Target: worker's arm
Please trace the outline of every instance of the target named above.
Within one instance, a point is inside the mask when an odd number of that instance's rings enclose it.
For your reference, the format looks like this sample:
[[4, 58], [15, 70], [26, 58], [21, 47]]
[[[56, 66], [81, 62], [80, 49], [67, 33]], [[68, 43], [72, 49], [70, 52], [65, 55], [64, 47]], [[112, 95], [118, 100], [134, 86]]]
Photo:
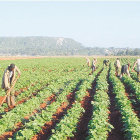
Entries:
[[137, 61], [136, 61], [133, 66], [132, 71], [133, 72], [135, 67], [137, 63]]
[[[16, 82], [19, 77], [20, 77], [21, 73], [17, 66], [15, 66], [15, 73], [16, 71], [18, 73], [17, 78], [13, 78], [11, 84], [12, 82], [12, 86], [15, 85]], [[16, 73], [15, 74], [16, 77]]]
[[10, 86], [8, 77], [6, 71], [4, 74], [4, 82], [5, 88], [6, 90], [10, 89]]

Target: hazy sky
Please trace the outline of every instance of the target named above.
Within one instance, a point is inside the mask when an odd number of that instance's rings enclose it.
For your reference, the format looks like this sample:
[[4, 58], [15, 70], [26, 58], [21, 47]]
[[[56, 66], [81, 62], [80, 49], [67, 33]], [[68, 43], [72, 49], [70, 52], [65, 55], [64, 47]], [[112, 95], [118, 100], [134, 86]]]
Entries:
[[65, 37], [72, 38], [84, 44], [84, 45], [94, 47], [94, 46], [107, 47], [115, 46], [116, 47], [140, 47], [140, 2], [0, 2], [0, 36], [44, 36], [61, 37]]

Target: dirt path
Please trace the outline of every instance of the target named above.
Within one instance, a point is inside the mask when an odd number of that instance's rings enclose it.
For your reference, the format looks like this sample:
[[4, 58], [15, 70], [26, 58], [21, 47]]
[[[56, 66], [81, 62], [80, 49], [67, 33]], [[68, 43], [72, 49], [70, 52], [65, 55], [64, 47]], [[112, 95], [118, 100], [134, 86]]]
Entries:
[[72, 139], [71, 137], [70, 140], [85, 140], [88, 135], [88, 124], [92, 116], [93, 112], [93, 104], [92, 106], [91, 102], [93, 99], [93, 97], [95, 93], [96, 84], [96, 80], [102, 71], [103, 69], [97, 74], [97, 76], [95, 78], [93, 83], [92, 84], [92, 89], [87, 91], [86, 95], [81, 103], [81, 105], [84, 109], [85, 111], [81, 117], [79, 122], [77, 126], [77, 131]]
[[[15, 96], [16, 97], [23, 92], [28, 90], [28, 87], [24, 87], [26, 88], [22, 88], [17, 91], [16, 90], [14, 94]], [[5, 96], [0, 96], [0, 104], [2, 102]], [[6, 101], [5, 100], [5, 102], [6, 102]]]
[[[132, 89], [128, 86], [122, 81], [121, 81], [125, 88], [125, 94], [131, 102], [132, 103], [131, 106], [134, 110], [135, 115], [136, 114], [140, 121], [140, 103], [137, 99], [134, 93], [132, 93], [134, 92], [130, 90]], [[138, 80], [132, 76], [132, 79], [136, 81]], [[117, 77], [116, 73], [115, 74]]]
[[77, 131], [74, 137], [75, 138], [70, 138], [70, 140], [84, 140], [88, 134], [87, 132], [88, 128], [87, 127], [92, 115], [93, 109], [93, 107], [91, 103], [92, 99], [91, 92], [89, 92], [87, 91], [86, 95], [81, 103], [81, 105], [85, 110], [85, 112], [81, 117], [77, 127]]
[[[113, 94], [112, 88], [113, 90], [113, 88], [108, 78], [109, 88], [108, 94], [109, 96], [111, 105], [110, 103], [110, 116], [109, 114], [110, 123], [113, 125], [114, 129], [111, 129], [113, 130], [109, 133], [108, 138], [108, 140], [125, 140], [124, 135], [124, 134], [121, 130], [123, 127], [123, 125], [121, 121], [121, 114], [117, 108], [116, 107], [115, 96], [117, 95]], [[108, 77], [109, 79], [109, 75], [108, 73]]]
[[[33, 98], [42, 90], [47, 86], [48, 86], [48, 84], [44, 86], [40, 89], [36, 90], [36, 91], [31, 93], [31, 95], [26, 98], [24, 98], [20, 100], [16, 103], [16, 106], [17, 106], [24, 103]], [[0, 120], [2, 118], [2, 114], [3, 115], [15, 108], [15, 107], [9, 107], [11, 108], [7, 107], [9, 108], [4, 108], [4, 112], [2, 113], [0, 113]], [[2, 100], [2, 97], [1, 98]]]
[[40, 108], [38, 110], [34, 110], [31, 114], [28, 115], [23, 117], [24, 118], [22, 122], [17, 122], [19, 123], [15, 124], [15, 129], [14, 129], [11, 131], [6, 132], [2, 135], [0, 136], [0, 140], [5, 140], [9, 138], [12, 138], [14, 134], [15, 133], [20, 130], [23, 129], [25, 123], [28, 122], [29, 118], [33, 116], [33, 114], [34, 116], [36, 112], [37, 113], [41, 112], [41, 110], [45, 109], [47, 106], [49, 101], [49, 104], [53, 103], [55, 100], [56, 97], [53, 93], [52, 95], [44, 100], [44, 103], [40, 104]]
[[51, 136], [52, 132], [52, 128], [53, 130], [57, 124], [58, 123], [60, 122], [62, 118], [67, 112], [67, 110], [69, 110], [72, 106], [73, 102], [74, 104], [75, 98], [75, 94], [78, 88], [81, 84], [82, 81], [80, 81], [77, 85], [76, 89], [71, 93], [68, 94], [67, 99], [69, 103], [70, 104], [64, 103], [66, 102], [62, 103], [61, 107], [57, 109], [57, 111], [53, 116], [51, 121], [50, 122], [46, 122], [44, 126], [43, 125], [41, 132], [40, 130], [39, 134], [35, 135], [32, 139], [33, 140], [42, 140], [47, 139]]
[[126, 90], [125, 94], [131, 102], [131, 106], [134, 110], [134, 114], [135, 112], [140, 121], [140, 103], [137, 99], [135, 95], [131, 90], [128, 86], [127, 88], [127, 85], [124, 84], [125, 88], [125, 92]]
[[[121, 81], [125, 88], [125, 94], [131, 102], [132, 103], [131, 106], [134, 110], [134, 114], [135, 112], [137, 116], [140, 120], [140, 103], [137, 99], [134, 93], [132, 93], [134, 92], [130, 90], [132, 89], [128, 86], [122, 81]], [[132, 77], [133, 80], [137, 81], [137, 79]]]
[[2, 56], [4, 57], [0, 57], [0, 60], [14, 60], [27, 59], [34, 59], [47, 58], [43, 56], [38, 57], [28, 56], [27, 57], [21, 56]]
[[[68, 106], [66, 103], [62, 103], [61, 107], [57, 109], [57, 110], [56, 114], [53, 115], [52, 120], [51, 122], [47, 122], [43, 127], [43, 128], [38, 135], [35, 135], [34, 139], [40, 139], [41, 136], [41, 139], [47, 136], [48, 136], [48, 131], [51, 135], [51, 130], [53, 126], [54, 128], [57, 122], [57, 121], [61, 121], [59, 120], [67, 111], [67, 109], [71, 108], [71, 107], [74, 102], [75, 92], [76, 92], [78, 87], [81, 83], [82, 82], [78, 83], [77, 87], [74, 91], [73, 93], [69, 93], [68, 97], [67, 97], [70, 104]], [[45, 109], [47, 107], [48, 103], [49, 100], [49, 105], [56, 101], [56, 99], [57, 95], [53, 94], [51, 94], [53, 95], [49, 97], [44, 100], [44, 103], [40, 104], [40, 108], [37, 110], [35, 110], [30, 114], [26, 116], [24, 116], [24, 120], [23, 121], [16, 124], [15, 125], [15, 129], [14, 129], [11, 131], [6, 132], [2, 135], [0, 136], [0, 140], [4, 140], [9, 138], [13, 138], [13, 135], [18, 131], [24, 128], [24, 125], [27, 121], [28, 123], [29, 118], [36, 114], [37, 113], [41, 113], [41, 110]], [[63, 90], [64, 89], [60, 89], [59, 92], [62, 92]], [[46, 132], [47, 130], [47, 134], [46, 136]]]

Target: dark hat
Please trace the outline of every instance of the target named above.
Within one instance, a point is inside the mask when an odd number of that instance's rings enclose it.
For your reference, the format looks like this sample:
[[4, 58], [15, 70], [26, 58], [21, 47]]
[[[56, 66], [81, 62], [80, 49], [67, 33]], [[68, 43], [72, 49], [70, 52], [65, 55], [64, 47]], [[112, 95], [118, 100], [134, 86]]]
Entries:
[[10, 64], [10, 66], [12, 69], [15, 68], [15, 64]]
[[13, 69], [15, 68], [15, 64], [10, 64], [10, 66], [8, 66], [8, 68], [11, 72], [12, 70]]

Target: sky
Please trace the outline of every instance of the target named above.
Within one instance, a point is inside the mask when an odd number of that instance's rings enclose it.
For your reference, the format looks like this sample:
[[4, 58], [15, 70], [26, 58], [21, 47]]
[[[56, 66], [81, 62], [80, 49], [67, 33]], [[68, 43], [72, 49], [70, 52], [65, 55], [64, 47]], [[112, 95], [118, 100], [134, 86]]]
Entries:
[[84, 46], [93, 47], [119, 47], [140, 48], [140, 2], [102, 2], [104, 1], [96, 2], [98, 1], [90, 2], [92, 1], [86, 2], [83, 1], [79, 2], [70, 1], [72, 2], [58, 2], [54, 1], [42, 2], [37, 2], [33, 1], [29, 2], [6, 2], [0, 1], [0, 37], [7, 36], [38, 36], [61, 37], [72, 38], [75, 40], [81, 42]]

